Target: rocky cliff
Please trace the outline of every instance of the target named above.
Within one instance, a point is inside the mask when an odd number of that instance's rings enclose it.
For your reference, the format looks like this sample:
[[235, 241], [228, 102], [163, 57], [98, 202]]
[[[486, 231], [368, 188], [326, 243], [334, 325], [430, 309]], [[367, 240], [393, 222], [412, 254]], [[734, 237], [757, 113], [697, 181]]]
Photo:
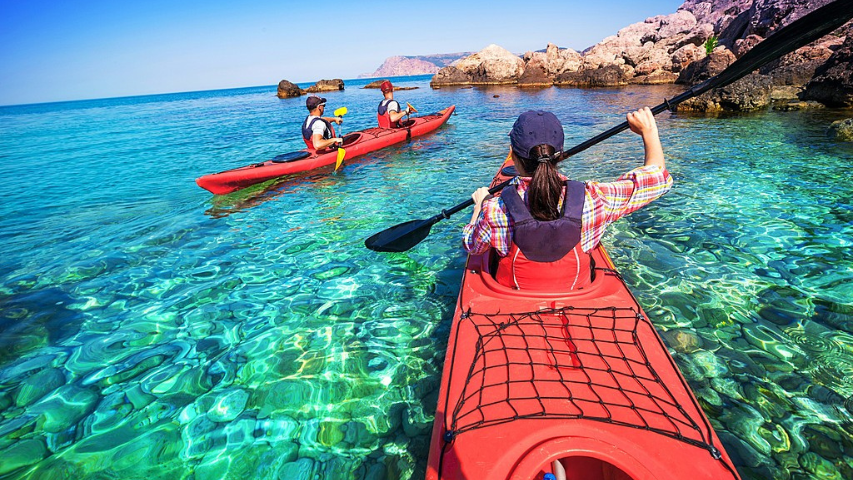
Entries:
[[[675, 13], [652, 17], [624, 28], [581, 53], [549, 44], [544, 52], [529, 52], [519, 57], [494, 44], [437, 72], [430, 84], [434, 88], [450, 85], [516, 84], [520, 87], [540, 87], [554, 85], [587, 87], [663, 83], [695, 83], [709, 77], [713, 69], [723, 69], [777, 29], [830, 2], [832, 0], [687, 0]], [[761, 70], [720, 91], [710, 92], [680, 107], [684, 109], [705, 110], [733, 109], [742, 110], [765, 107], [772, 101], [810, 99], [841, 106], [853, 106], [853, 80], [849, 47], [843, 47], [853, 28], [849, 23], [837, 31], [766, 66]]]
[[398, 76], [418, 75], [425, 74], [434, 74], [444, 67], [453, 64], [454, 62], [471, 54], [473, 52], [461, 52], [463, 53], [440, 54], [421, 56], [396, 56], [387, 58], [379, 68], [375, 72], [359, 75], [359, 78], [380, 78]]

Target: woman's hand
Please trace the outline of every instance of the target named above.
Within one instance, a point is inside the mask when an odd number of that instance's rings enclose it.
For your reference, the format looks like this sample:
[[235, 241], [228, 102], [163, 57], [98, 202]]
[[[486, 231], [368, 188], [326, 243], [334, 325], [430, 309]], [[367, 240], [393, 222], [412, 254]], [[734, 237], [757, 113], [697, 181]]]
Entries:
[[490, 196], [489, 189], [486, 187], [479, 187], [476, 191], [472, 193], [472, 199], [474, 202], [474, 209], [470, 223], [476, 222], [479, 216], [482, 207], [482, 203], [486, 198]]
[[472, 193], [472, 198], [474, 202], [475, 208], [480, 208], [483, 200], [490, 195], [488, 187], [479, 187], [476, 191]]
[[628, 113], [626, 117], [631, 131], [642, 136], [657, 132], [657, 127], [655, 119], [649, 107], [645, 107], [634, 112]]
[[644, 145], [645, 157], [644, 165], [656, 165], [665, 170], [665, 160], [655, 119], [649, 107], [646, 107], [639, 110], [627, 114], [627, 119], [630, 129], [642, 137]]

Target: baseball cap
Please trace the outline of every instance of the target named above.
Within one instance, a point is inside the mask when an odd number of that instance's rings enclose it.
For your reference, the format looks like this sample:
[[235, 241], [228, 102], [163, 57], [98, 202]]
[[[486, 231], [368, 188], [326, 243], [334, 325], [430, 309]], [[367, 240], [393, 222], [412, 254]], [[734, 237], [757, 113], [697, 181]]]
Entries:
[[306, 102], [306, 106], [309, 111], [314, 109], [318, 106], [326, 103], [326, 99], [321, 97], [311, 95], [307, 98]]
[[392, 83], [388, 80], [386, 80], [381, 83], [380, 88], [380, 89], [382, 93], [386, 93], [390, 91], [393, 91], [393, 87]]
[[542, 144], [550, 145], [558, 152], [562, 151], [564, 144], [564, 133], [561, 123], [553, 113], [545, 111], [528, 111], [521, 114], [515, 122], [509, 134], [512, 148], [515, 153], [524, 158], [529, 158], [531, 149]]

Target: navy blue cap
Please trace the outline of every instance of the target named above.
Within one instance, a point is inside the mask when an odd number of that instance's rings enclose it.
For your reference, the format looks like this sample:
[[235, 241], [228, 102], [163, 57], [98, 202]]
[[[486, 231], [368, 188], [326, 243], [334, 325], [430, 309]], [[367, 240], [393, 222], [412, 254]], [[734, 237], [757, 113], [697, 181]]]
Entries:
[[309, 111], [314, 109], [321, 104], [325, 104], [327, 99], [320, 97], [311, 95], [306, 100], [306, 106]]
[[553, 113], [544, 111], [526, 111], [519, 116], [509, 134], [512, 148], [516, 154], [524, 158], [529, 158], [531, 149], [542, 144], [549, 145], [558, 152], [562, 151], [564, 143], [564, 133], [561, 123]]

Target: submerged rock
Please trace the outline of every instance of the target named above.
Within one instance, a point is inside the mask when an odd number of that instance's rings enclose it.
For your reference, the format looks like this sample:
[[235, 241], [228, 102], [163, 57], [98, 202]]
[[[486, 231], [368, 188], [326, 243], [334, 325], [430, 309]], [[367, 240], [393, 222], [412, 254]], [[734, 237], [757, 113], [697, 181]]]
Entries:
[[843, 141], [853, 141], [853, 118], [848, 118], [848, 119], [836, 121], [831, 124], [827, 132], [830, 137], [836, 140]]

